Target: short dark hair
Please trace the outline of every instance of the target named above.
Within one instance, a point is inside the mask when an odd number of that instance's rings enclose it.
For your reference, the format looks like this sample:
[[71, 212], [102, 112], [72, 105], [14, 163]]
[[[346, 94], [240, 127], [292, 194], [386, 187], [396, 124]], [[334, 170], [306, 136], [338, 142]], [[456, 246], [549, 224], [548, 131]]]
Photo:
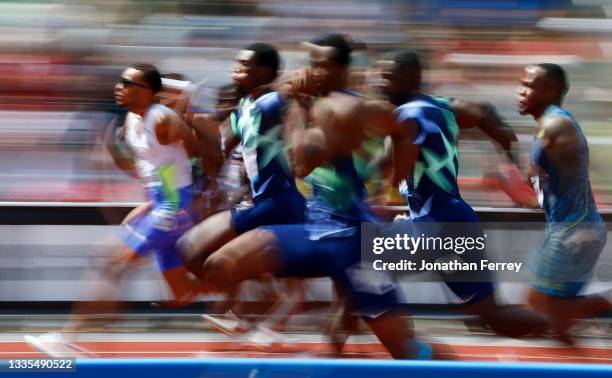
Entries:
[[568, 76], [565, 71], [560, 65], [552, 63], [543, 63], [535, 65], [545, 71], [545, 79], [546, 79], [556, 86], [562, 97], [568, 92], [569, 88], [569, 83]]
[[351, 42], [348, 41], [346, 37], [341, 34], [333, 33], [316, 38], [310, 42], [318, 46], [327, 47], [332, 47], [336, 49], [335, 53], [329, 59], [343, 66], [348, 66], [351, 62], [351, 54], [353, 50], [353, 46]]
[[413, 70], [415, 72], [420, 73], [422, 69], [421, 59], [419, 55], [416, 51], [412, 50], [405, 49], [401, 49], [395, 51], [391, 53], [391, 60], [396, 64], [398, 69], [402, 70], [407, 69]]
[[254, 52], [255, 61], [255, 65], [267, 67], [271, 70], [273, 76], [272, 79], [277, 77], [281, 62], [280, 55], [277, 49], [273, 46], [269, 44], [260, 42], [258, 43], [254, 43], [246, 47], [245, 50], [252, 51]]
[[145, 63], [136, 63], [129, 66], [129, 67], [137, 70], [142, 72], [144, 82], [151, 88], [154, 93], [156, 93], [160, 91], [162, 87], [162, 82], [160, 73], [155, 66]]

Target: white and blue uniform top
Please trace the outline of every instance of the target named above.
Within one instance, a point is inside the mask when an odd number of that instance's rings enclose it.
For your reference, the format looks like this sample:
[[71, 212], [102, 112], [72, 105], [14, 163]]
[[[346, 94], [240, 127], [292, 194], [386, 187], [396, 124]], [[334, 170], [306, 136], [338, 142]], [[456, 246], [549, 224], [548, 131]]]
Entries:
[[282, 193], [286, 189], [296, 187], [293, 179], [282, 141], [282, 119], [288, 106], [278, 92], [269, 92], [253, 100], [250, 95], [241, 99], [237, 108], [230, 116], [232, 132], [235, 136], [241, 139], [244, 163], [251, 187], [252, 193], [254, 199], [272, 196]]
[[158, 202], [174, 203], [178, 207], [181, 201], [180, 189], [191, 186], [192, 180], [190, 160], [182, 143], [175, 142], [164, 145], [160, 144], [156, 136], [155, 126], [164, 115], [177, 116], [172, 110], [161, 104], [154, 104], [147, 109], [143, 117], [131, 112], [127, 115], [125, 123], [126, 129], [126, 141], [133, 151], [135, 156], [135, 167], [137, 175], [143, 183], [148, 196]]

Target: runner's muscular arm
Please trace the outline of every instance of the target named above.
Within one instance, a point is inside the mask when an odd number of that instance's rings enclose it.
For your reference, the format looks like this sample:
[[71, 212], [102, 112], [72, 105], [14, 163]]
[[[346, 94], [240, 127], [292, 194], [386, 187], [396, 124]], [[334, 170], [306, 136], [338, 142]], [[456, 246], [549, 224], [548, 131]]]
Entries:
[[556, 167], [560, 175], [566, 176], [564, 181], [572, 181], [572, 178], [577, 174], [579, 163], [577, 147], [578, 143], [578, 135], [576, 129], [570, 120], [560, 117], [545, 117], [542, 122], [541, 129], [544, 152], [552, 165]]
[[221, 141], [221, 122], [211, 113], [197, 114], [189, 118], [188, 124], [191, 128], [196, 136], [199, 146], [203, 169], [210, 178], [216, 177], [220, 169], [223, 164], [224, 158]]
[[468, 101], [453, 99], [451, 103], [452, 108], [456, 116], [457, 122], [461, 129], [478, 128], [482, 131], [498, 145], [505, 153], [511, 163], [503, 163], [497, 165], [497, 171], [494, 175], [500, 175], [498, 178], [502, 190], [517, 204], [531, 208], [538, 208], [539, 206], [536, 195], [532, 188], [532, 184], [530, 180], [525, 178], [519, 169], [520, 165], [517, 148], [515, 148], [518, 140], [514, 131], [500, 118], [492, 104], [486, 103], [477, 103]]
[[[557, 167], [557, 171], [564, 177], [559, 181], [563, 182], [571, 182], [577, 171], [579, 162], [576, 156], [577, 135], [574, 126], [569, 120], [559, 117], [546, 117], [542, 122], [539, 133], [543, 143], [541, 153], [545, 154], [550, 164]], [[532, 181], [523, 182], [519, 172], [512, 170], [512, 166], [507, 167], [502, 167], [502, 189], [518, 204], [531, 208], [540, 208], [537, 196], [534, 190]], [[528, 176], [531, 178], [538, 174], [531, 165], [528, 170]]]
[[391, 104], [385, 101], [366, 101], [364, 108], [364, 121], [368, 130], [376, 135], [388, 135], [391, 140], [391, 144], [386, 146], [387, 158], [380, 161], [393, 166], [391, 184], [393, 186], [397, 186], [401, 180], [411, 176], [413, 171], [414, 165], [419, 154], [419, 146], [413, 143], [417, 137], [419, 128], [415, 120], [409, 119], [402, 122], [398, 122], [394, 113], [395, 107]]
[[280, 96], [288, 103], [292, 101], [295, 101], [305, 108], [309, 108], [316, 99], [316, 87], [311, 67], [306, 67], [288, 73], [279, 78], [273, 86], [273, 90], [279, 93]]
[[227, 127], [222, 127], [220, 130], [220, 139], [221, 149], [224, 157], [227, 158], [233, 149], [240, 144], [241, 140], [238, 136], [233, 133], [232, 129], [231, 124], [228, 124]]
[[195, 136], [184, 122], [175, 114], [169, 114], [163, 113], [158, 119], [155, 125], [155, 130], [158, 141], [160, 144], [165, 145], [177, 142], [181, 142], [190, 157], [200, 157], [198, 142]]
[[369, 172], [377, 171], [380, 172], [383, 179], [390, 177], [392, 173], [392, 164], [393, 160], [392, 153], [392, 141], [391, 136], [387, 136], [384, 140], [382, 150], [378, 151], [368, 163], [367, 170]]
[[513, 150], [513, 146], [518, 140], [514, 132], [503, 120], [497, 112], [494, 106], [489, 103], [484, 102], [480, 103], [455, 99], [451, 99], [451, 105], [456, 117], [457, 123], [461, 129], [478, 128], [496, 143], [505, 153], [508, 157], [515, 165], [520, 166], [517, 152]]
[[110, 154], [117, 167], [136, 178], [136, 174], [133, 154], [125, 142], [125, 124], [118, 128], [115, 128], [113, 122], [107, 129], [104, 136], [104, 143], [105, 147]]
[[295, 174], [299, 177], [304, 177], [317, 167], [329, 161], [338, 156], [347, 156], [362, 145], [364, 134], [362, 115], [362, 102], [360, 98], [343, 94], [333, 94], [324, 98], [320, 98], [310, 107], [309, 112], [310, 126], [304, 130], [297, 129], [293, 132], [291, 140], [292, 147], [291, 158]]
[[324, 120], [321, 115], [318, 115], [309, 128], [305, 129], [297, 127], [290, 131], [289, 135], [291, 148], [289, 154], [291, 163], [295, 176], [299, 178], [307, 177], [314, 169], [328, 161], [331, 156], [328, 146], [327, 136], [322, 127], [329, 127], [324, 123], [332, 121], [330, 119]]

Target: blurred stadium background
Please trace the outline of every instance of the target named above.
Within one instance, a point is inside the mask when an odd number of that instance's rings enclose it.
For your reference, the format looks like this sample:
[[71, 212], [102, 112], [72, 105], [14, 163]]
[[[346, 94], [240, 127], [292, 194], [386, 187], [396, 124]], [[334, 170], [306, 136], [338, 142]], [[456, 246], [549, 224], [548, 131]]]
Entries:
[[[143, 0], [69, 1], [0, 1], [0, 203], [3, 214], [0, 299], [7, 301], [65, 301], [75, 299], [82, 270], [98, 265], [97, 251], [109, 242], [101, 239], [113, 229], [95, 220], [87, 222], [70, 218], [76, 209], [91, 206], [129, 207], [143, 199], [139, 183], [118, 170], [101, 145], [101, 135], [119, 110], [113, 101], [113, 86], [125, 65], [135, 62], [152, 62], [164, 73], [180, 73], [209, 92], [228, 82], [236, 50], [253, 41], [268, 41], [281, 49], [287, 71], [306, 64], [308, 57], [298, 44], [330, 30], [345, 33], [367, 45], [367, 50], [354, 53], [354, 88], [367, 92], [367, 68], [383, 52], [403, 46], [421, 50], [427, 63], [426, 88], [439, 95], [492, 102], [519, 136], [523, 159], [526, 163], [534, 124], [532, 119], [520, 116], [515, 110], [514, 93], [524, 65], [543, 61], [561, 63], [568, 71], [572, 82], [566, 105], [576, 116], [588, 136], [591, 150], [591, 177], [599, 208], [612, 208], [612, 178], [607, 167], [611, 158], [612, 131], [609, 125], [612, 113], [612, 3], [602, 0], [471, 0], [401, 1], [397, 0], [225, 1], [147, 1]], [[462, 194], [472, 206], [506, 209], [515, 206], [503, 192], [483, 179], [498, 160], [493, 146], [476, 132], [465, 132], [460, 143]], [[152, 269], [139, 272], [125, 299], [149, 301], [166, 296]], [[439, 288], [415, 291], [425, 297], [412, 297], [412, 301], [441, 303], [447, 300]], [[518, 247], [530, 248], [537, 239], [515, 230]], [[74, 202], [72, 210], [48, 208], [50, 202]], [[605, 262], [603, 282], [609, 282], [610, 265]], [[115, 222], [121, 218], [110, 213], [103, 215]], [[36, 204], [45, 204], [47, 210], [37, 211]], [[55, 221], [47, 221], [49, 211], [54, 213]], [[58, 224], [84, 224], [76, 228]]]
[[[422, 51], [428, 64], [426, 79], [429, 89], [439, 95], [491, 101], [519, 135], [525, 160], [534, 121], [516, 114], [513, 95], [524, 64], [547, 61], [561, 63], [570, 73], [571, 85], [567, 106], [583, 125], [591, 145], [591, 174], [599, 207], [612, 207], [612, 176], [607, 173], [612, 135], [608, 124], [612, 115], [612, 66], [612, 4], [604, 0], [471, 0], [400, 1], [396, 0], [272, 1], [86, 1], [77, 1], [0, 1], [0, 201], [138, 202], [142, 199], [138, 183], [118, 171], [100, 146], [100, 135], [118, 110], [113, 103], [112, 88], [124, 65], [142, 60], [156, 64], [164, 72], [178, 72], [211, 90], [228, 82], [235, 50], [253, 41], [268, 41], [281, 49], [287, 70], [305, 64], [307, 57], [298, 44], [327, 31], [339, 31], [366, 43], [368, 49], [357, 53], [354, 60], [354, 83], [358, 90], [364, 83], [364, 71], [379, 53], [398, 47], [410, 47]], [[513, 207], [508, 197], [494, 187], [483, 187], [482, 175], [495, 160], [492, 146], [475, 133], [464, 133], [461, 145], [461, 181], [464, 197], [474, 206]]]
[[[420, 50], [425, 58], [427, 90], [439, 95], [491, 102], [519, 136], [524, 169], [535, 122], [515, 112], [514, 93], [525, 64], [555, 61], [567, 69], [572, 84], [566, 103], [582, 125], [590, 142], [591, 176], [598, 207], [609, 212], [612, 207], [612, 176], [607, 165], [612, 159], [612, 0], [225, 0], [203, 1], [105, 0], [72, 0], [54, 1], [0, 0], [0, 252], [0, 353], [4, 356], [37, 356], [22, 340], [22, 333], [37, 333], [61, 328], [72, 300], [80, 300], [84, 288], [93, 282], [82, 282], [83, 273], [102, 265], [101, 249], [114, 242], [107, 238], [117, 221], [135, 204], [143, 200], [140, 184], [117, 169], [101, 144], [102, 133], [120, 111], [113, 102], [113, 87], [123, 68], [133, 62], [152, 62], [164, 73], [181, 73], [204, 89], [198, 101], [210, 101], [209, 94], [228, 82], [237, 49], [255, 41], [269, 42], [281, 49], [286, 71], [307, 64], [308, 58], [298, 43], [332, 31], [344, 33], [367, 44], [367, 50], [354, 53], [353, 82], [355, 89], [367, 92], [367, 68], [380, 53], [402, 46]], [[149, 311], [151, 302], [170, 298], [151, 261], [130, 279], [122, 298], [144, 308], [146, 316], [136, 312], [117, 328], [125, 334], [93, 334], [84, 346], [105, 357], [207, 357], [198, 363], [210, 365], [210, 356], [329, 357], [326, 351], [274, 349], [246, 354], [234, 341], [202, 332], [201, 306], [188, 308], [194, 313], [163, 315], [174, 310]], [[579, 330], [588, 349], [564, 349], [547, 341], [539, 350], [535, 344], [488, 338], [491, 333], [480, 328], [468, 333], [463, 320], [416, 312], [416, 330], [454, 343], [461, 359], [519, 361], [611, 362], [609, 319]], [[471, 205], [488, 211], [487, 221], [498, 221], [509, 214], [514, 222], [533, 220], [533, 212], [515, 207], [507, 195], [485, 178], [498, 161], [494, 147], [477, 132], [464, 132], [460, 144], [462, 194]], [[444, 305], [453, 302], [448, 290], [435, 282], [418, 282], [403, 282], [411, 305]], [[504, 229], [509, 253], [533, 247], [541, 236], [540, 228], [524, 224], [517, 229]], [[596, 269], [596, 279], [587, 292], [609, 288], [612, 281], [612, 242], [608, 244]], [[348, 348], [353, 357], [378, 358], [386, 356], [374, 339], [362, 335]], [[332, 294], [329, 280], [312, 280], [306, 302], [329, 302]], [[509, 303], [524, 301], [523, 283], [501, 284], [502, 301]], [[320, 313], [316, 329], [299, 323], [291, 329], [306, 330], [305, 340], [320, 330], [328, 312]], [[544, 369], [583, 376], [580, 370], [549, 365], [531, 373], [542, 376]], [[260, 294], [255, 286], [246, 288], [242, 299], [257, 302]], [[492, 366], [475, 366], [481, 374], [494, 375]], [[191, 371], [174, 369], [174, 376], [191, 376]], [[519, 369], [504, 374], [527, 374]], [[436, 370], [428, 376], [441, 376]]]

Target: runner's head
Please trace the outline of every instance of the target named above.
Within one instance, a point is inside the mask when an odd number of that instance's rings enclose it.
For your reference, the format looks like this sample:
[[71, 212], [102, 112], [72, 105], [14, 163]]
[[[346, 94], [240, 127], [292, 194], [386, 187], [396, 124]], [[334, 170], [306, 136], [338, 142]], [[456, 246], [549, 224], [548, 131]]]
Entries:
[[159, 72], [153, 65], [147, 64], [133, 64], [124, 70], [119, 81], [115, 86], [115, 99], [118, 105], [123, 106], [132, 111], [135, 109], [146, 108], [151, 104], [155, 102], [155, 95], [162, 88], [161, 76]]
[[393, 52], [387, 57], [380, 60], [376, 63], [378, 70], [378, 79], [375, 84], [382, 94], [386, 96], [388, 100], [396, 105], [400, 105], [407, 101], [414, 93], [419, 91], [421, 84], [422, 72], [422, 67], [420, 58], [417, 52], [410, 50], [398, 50]]
[[561, 105], [565, 95], [569, 89], [569, 82], [566, 73], [563, 68], [556, 64], [550, 63], [542, 63], [544, 64], [532, 65], [525, 67], [523, 76], [517, 89], [517, 103], [518, 109], [521, 114], [529, 114], [537, 116], [543, 113], [548, 106], [552, 104]]
[[236, 58], [236, 63], [232, 77], [235, 85], [242, 93], [248, 93], [259, 87], [270, 83], [275, 80], [278, 75], [281, 62], [280, 55], [274, 47], [265, 43], [255, 43], [246, 47], [239, 52]]
[[303, 44], [310, 50], [310, 63], [313, 70], [313, 74], [318, 94], [325, 95], [332, 91], [345, 89], [347, 83], [353, 48], [352, 43], [344, 36], [340, 34], [328, 34], [311, 41]]

